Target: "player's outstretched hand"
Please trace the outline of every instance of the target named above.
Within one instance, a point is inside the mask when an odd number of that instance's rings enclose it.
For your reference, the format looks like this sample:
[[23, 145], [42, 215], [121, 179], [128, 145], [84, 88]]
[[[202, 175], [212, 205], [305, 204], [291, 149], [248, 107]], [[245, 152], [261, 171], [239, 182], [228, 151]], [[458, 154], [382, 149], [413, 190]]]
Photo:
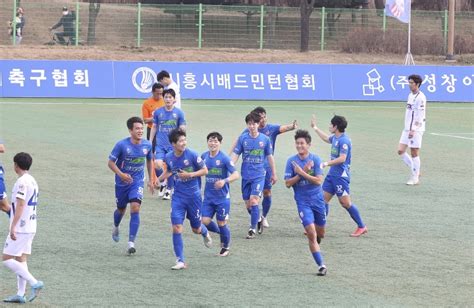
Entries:
[[313, 113], [311, 121], [311, 126], [313, 129], [317, 128], [317, 122], [316, 117]]
[[292, 124], [292, 129], [294, 130], [298, 128], [297, 120], [294, 120]]

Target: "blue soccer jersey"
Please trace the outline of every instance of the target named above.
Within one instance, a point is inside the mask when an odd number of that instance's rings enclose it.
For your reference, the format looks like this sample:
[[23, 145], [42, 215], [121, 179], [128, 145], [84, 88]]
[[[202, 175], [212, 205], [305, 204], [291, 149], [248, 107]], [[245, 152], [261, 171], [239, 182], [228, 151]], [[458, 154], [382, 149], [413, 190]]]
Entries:
[[[0, 160], [0, 178], [1, 180], [4, 176], [4, 169], [2, 164]], [[1, 138], [0, 140], [0, 144], [3, 144], [3, 140]], [[0, 194], [2, 193], [1, 191]]]
[[351, 151], [352, 146], [350, 138], [347, 135], [343, 134], [337, 138], [335, 135], [332, 135], [328, 138], [332, 145], [331, 148], [331, 160], [336, 159], [343, 154], [347, 155], [346, 156], [346, 160], [341, 164], [331, 166], [327, 176], [333, 176], [350, 178]]
[[239, 138], [233, 152], [238, 155], [242, 154], [242, 165], [241, 169], [242, 179], [248, 180], [263, 177], [266, 175], [264, 164], [265, 164], [265, 160], [268, 155], [272, 155], [272, 147], [270, 139], [266, 136], [260, 133], [253, 139], [248, 132], [244, 132]]
[[181, 109], [174, 107], [171, 111], [167, 111], [165, 107], [162, 107], [154, 111], [153, 116], [153, 123], [156, 124], [156, 142], [157, 146], [164, 148], [172, 148], [168, 137], [170, 132], [174, 129], [186, 124], [183, 111]]
[[193, 198], [196, 194], [200, 194], [200, 182], [199, 178], [180, 179], [177, 175], [180, 171], [193, 172], [197, 171], [205, 167], [205, 163], [198, 154], [198, 153], [189, 149], [185, 149], [181, 156], [177, 157], [174, 152], [167, 153], [165, 157], [165, 162], [169, 168], [167, 172], [171, 172], [173, 177], [174, 183], [174, 196], [184, 198]]
[[[320, 166], [321, 160], [317, 155], [311, 153], [304, 159], [302, 159], [297, 155], [290, 157], [287, 161], [285, 171], [285, 180], [292, 178], [297, 175], [292, 164], [293, 160], [296, 164], [302, 168], [309, 164], [311, 168], [308, 173], [309, 175], [314, 176], [322, 175], [323, 171]], [[294, 193], [294, 197], [297, 203], [320, 199], [322, 201], [322, 192], [321, 185], [316, 185], [311, 183], [307, 180], [302, 177], [297, 183], [293, 185]]]
[[[130, 174], [135, 182], [144, 182], [145, 176], [146, 159], [152, 160], [152, 144], [147, 140], [143, 140], [138, 144], [132, 144], [130, 136], [118, 142], [113, 149], [109, 157], [109, 159], [115, 162], [118, 167], [123, 173]], [[123, 186], [130, 185], [122, 181], [117, 174], [115, 177], [115, 184], [118, 186]]]
[[[275, 149], [276, 139], [279, 134], [281, 134], [280, 130], [281, 126], [276, 124], [268, 124], [264, 127], [258, 129], [259, 133], [261, 133], [268, 137], [270, 139], [272, 146], [272, 154], [273, 154]], [[241, 133], [248, 133], [248, 129], [247, 128]]]
[[211, 157], [209, 151], [202, 154], [201, 156], [205, 163], [208, 169], [208, 173], [206, 179], [204, 194], [204, 199], [208, 202], [218, 204], [230, 198], [229, 183], [227, 183], [220, 189], [216, 189], [214, 186], [215, 182], [226, 178], [235, 171], [234, 165], [230, 159], [226, 154], [221, 151], [220, 150], [215, 157]]

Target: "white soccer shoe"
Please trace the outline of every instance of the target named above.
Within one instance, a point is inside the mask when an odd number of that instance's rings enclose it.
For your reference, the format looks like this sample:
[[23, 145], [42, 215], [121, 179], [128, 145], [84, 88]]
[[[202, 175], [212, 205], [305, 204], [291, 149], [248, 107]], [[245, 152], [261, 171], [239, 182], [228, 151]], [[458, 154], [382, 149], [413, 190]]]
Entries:
[[177, 260], [175, 265], [170, 268], [173, 270], [179, 270], [186, 269], [187, 267], [187, 266], [184, 262]]
[[212, 246], [212, 239], [209, 233], [209, 231], [206, 237], [203, 237], [203, 240], [204, 244], [207, 248], [211, 248]]
[[412, 186], [420, 184], [419, 183], [419, 177], [413, 177], [415, 176], [411, 177], [407, 182], [406, 185]]
[[262, 224], [264, 228], [268, 228], [269, 226], [269, 224], [267, 218], [262, 216]]
[[128, 255], [132, 255], [136, 253], [136, 249], [134, 245], [134, 242], [130, 242], [129, 240], [128, 244], [127, 253]]
[[162, 198], [164, 195], [166, 191], [166, 185], [160, 185], [158, 193], [158, 197]]
[[166, 188], [163, 196], [162, 199], [165, 200], [170, 200], [171, 198], [171, 190], [167, 189]]

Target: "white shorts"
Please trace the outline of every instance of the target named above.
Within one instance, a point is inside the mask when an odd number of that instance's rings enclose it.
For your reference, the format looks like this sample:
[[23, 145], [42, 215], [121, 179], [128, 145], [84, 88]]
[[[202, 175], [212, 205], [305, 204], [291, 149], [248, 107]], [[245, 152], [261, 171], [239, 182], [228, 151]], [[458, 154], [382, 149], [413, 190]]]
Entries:
[[401, 136], [399, 143], [402, 144], [408, 145], [408, 147], [413, 148], [421, 148], [423, 134], [424, 132], [415, 131], [413, 137], [411, 138], [409, 138], [409, 131], [403, 130]]
[[4, 246], [3, 253], [4, 254], [12, 256], [21, 256], [24, 254], [31, 254], [32, 243], [36, 233], [16, 233], [16, 239], [14, 242], [11, 238], [10, 235], [8, 235]]

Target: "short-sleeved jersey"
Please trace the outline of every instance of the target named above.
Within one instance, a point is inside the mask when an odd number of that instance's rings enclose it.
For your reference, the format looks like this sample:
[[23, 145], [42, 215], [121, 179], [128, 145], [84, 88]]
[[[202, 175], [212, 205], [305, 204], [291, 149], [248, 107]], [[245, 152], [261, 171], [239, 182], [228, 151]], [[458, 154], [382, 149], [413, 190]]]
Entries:
[[26, 205], [18, 222], [14, 229], [18, 233], [36, 233], [37, 225], [37, 220], [36, 209], [38, 202], [39, 189], [36, 181], [28, 172], [19, 177], [14, 185], [12, 192], [12, 212], [10, 216], [10, 227], [11, 227], [18, 204], [18, 199], [24, 200]]
[[207, 201], [219, 203], [226, 199], [230, 199], [229, 184], [230, 183], [226, 183], [221, 189], [214, 188], [214, 183], [218, 181], [226, 178], [235, 171], [234, 165], [228, 156], [220, 150], [214, 157], [210, 157], [210, 153], [209, 151], [202, 154], [201, 157], [204, 161], [208, 169], [208, 173], [206, 177], [206, 180], [204, 192], [204, 197]]
[[238, 155], [242, 154], [242, 162], [241, 173], [243, 179], [249, 180], [265, 176], [266, 173], [264, 163], [267, 156], [272, 155], [272, 147], [270, 139], [266, 136], [260, 133], [254, 138], [247, 132], [243, 132], [239, 138], [233, 152]]
[[186, 124], [184, 114], [180, 108], [173, 107], [171, 111], [167, 111], [165, 107], [162, 107], [154, 111], [153, 117], [153, 121], [156, 126], [156, 144], [163, 147], [171, 147], [168, 136], [171, 131], [181, 126]]
[[[321, 161], [320, 157], [314, 154], [310, 153], [306, 158], [302, 159], [297, 155], [290, 157], [287, 161], [285, 171], [285, 180], [292, 178], [297, 175], [292, 164], [293, 160], [295, 162], [302, 168], [308, 164], [310, 164], [311, 168], [308, 172], [309, 175], [314, 176], [322, 175], [323, 171], [320, 166], [321, 165]], [[322, 192], [321, 185], [315, 185], [302, 177], [299, 181], [293, 185], [294, 195], [295, 200], [299, 202], [311, 200], [315, 200], [318, 195], [322, 198]]]
[[[152, 97], [149, 98], [143, 102], [142, 109], [142, 115], [143, 119], [147, 118], [151, 118], [153, 117], [153, 113], [155, 110], [160, 108], [164, 106], [164, 102], [163, 98], [156, 100]], [[152, 122], [151, 122], [147, 124], [149, 128], [151, 128], [153, 124]]]
[[200, 194], [200, 179], [198, 178], [180, 179], [177, 175], [181, 169], [182, 170], [188, 172], [194, 172], [199, 170], [205, 167], [205, 163], [198, 154], [198, 153], [194, 151], [186, 148], [181, 156], [177, 157], [173, 151], [166, 154], [165, 158], [165, 162], [168, 167], [168, 172], [171, 172], [173, 177], [174, 183], [174, 196], [178, 197], [189, 198], [195, 197], [196, 194]]
[[[412, 92], [409, 94], [406, 106], [404, 130], [410, 130], [423, 132], [425, 131], [426, 111], [426, 96], [420, 90], [415, 94]], [[418, 125], [415, 124], [418, 123]]]
[[181, 108], [181, 100], [180, 89], [177, 83], [173, 81], [171, 81], [171, 83], [167, 86], [164, 87], [164, 90], [173, 89], [176, 95], [175, 98], [175, 102], [174, 106], [178, 108]]
[[[132, 175], [134, 182], [139, 181], [144, 182], [145, 176], [146, 160], [152, 160], [152, 144], [147, 140], [143, 140], [138, 144], [133, 144], [130, 137], [129, 137], [117, 142], [109, 156], [109, 160], [114, 161], [119, 169], [124, 173]], [[122, 180], [117, 174], [115, 177], [115, 184], [118, 186], [124, 186], [131, 185], [122, 181]]]
[[345, 177], [350, 178], [351, 151], [352, 146], [350, 138], [347, 135], [343, 134], [337, 138], [334, 134], [329, 137], [329, 141], [331, 142], [331, 154], [330, 159], [333, 160], [339, 157], [341, 155], [345, 153], [346, 157], [345, 161], [341, 164], [331, 166], [328, 175], [331, 176]]

